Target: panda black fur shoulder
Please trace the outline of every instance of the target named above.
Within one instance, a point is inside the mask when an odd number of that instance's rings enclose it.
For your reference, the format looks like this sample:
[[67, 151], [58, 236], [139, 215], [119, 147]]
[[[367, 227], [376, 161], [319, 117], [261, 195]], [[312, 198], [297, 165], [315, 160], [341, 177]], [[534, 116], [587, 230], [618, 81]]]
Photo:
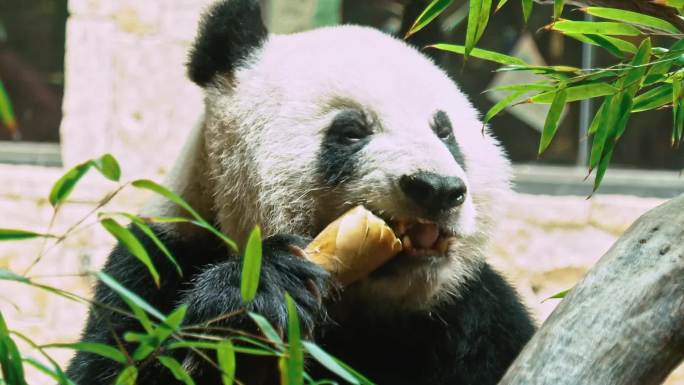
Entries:
[[[285, 290], [295, 299], [306, 336], [380, 385], [484, 385], [495, 384], [534, 332], [533, 322], [512, 288], [485, 262], [486, 246], [508, 190], [509, 165], [494, 139], [482, 131], [477, 112], [446, 74], [413, 47], [375, 30], [356, 26], [342, 26], [283, 36], [267, 34], [256, 0], [220, 1], [205, 15], [189, 61], [189, 77], [204, 89], [206, 107], [202, 124], [194, 131], [167, 183], [234, 240], [245, 240], [253, 224], [261, 224], [265, 239], [261, 282], [256, 299], [247, 306], [283, 331], [286, 327]], [[153, 227], [183, 267], [183, 278], [146, 236], [140, 234], [163, 278], [157, 290], [144, 266], [119, 245], [112, 253], [103, 270], [166, 314], [180, 304], [188, 304], [186, 324], [200, 324], [242, 308], [239, 285], [240, 260], [216, 238], [190, 225], [170, 224]], [[300, 257], [301, 250], [322, 228], [351, 207], [361, 204], [387, 220], [421, 221], [409, 235], [415, 249], [431, 249], [437, 225], [440, 242], [449, 242], [446, 253], [425, 250], [402, 254], [360, 281], [340, 289], [325, 271]], [[136, 320], [103, 309], [92, 309], [82, 340], [134, 346], [122, 341], [122, 332], [139, 328]], [[104, 358], [79, 351], [71, 363], [67, 374], [79, 385], [110, 384], [121, 366]], [[246, 385], [278, 383], [273, 360], [239, 357], [237, 378]], [[172, 351], [201, 385], [221, 384], [216, 370], [191, 353]], [[178, 384], [169, 371], [150, 360], [141, 364], [138, 385]], [[95, 301], [114, 307], [126, 307], [119, 297], [102, 284], [97, 284]], [[145, 215], [183, 215], [174, 205], [158, 200], [144, 210]], [[243, 313], [211, 325], [255, 330], [253, 323]], [[331, 378], [331, 374], [310, 361], [308, 371], [316, 378]]]

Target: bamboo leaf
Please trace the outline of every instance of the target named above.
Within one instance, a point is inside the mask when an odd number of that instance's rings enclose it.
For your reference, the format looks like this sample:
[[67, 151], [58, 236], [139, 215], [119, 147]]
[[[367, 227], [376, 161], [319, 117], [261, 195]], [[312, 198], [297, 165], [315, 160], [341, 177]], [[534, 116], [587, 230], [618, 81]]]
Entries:
[[632, 112], [641, 112], [661, 107], [672, 102], [672, 84], [668, 83], [664, 83], [661, 85], [651, 89], [635, 97]]
[[551, 29], [566, 33], [594, 34], [603, 35], [612, 35], [637, 36], [642, 33], [632, 25], [615, 22], [606, 22], [561, 20], [553, 23], [550, 25]]
[[661, 66], [658, 69], [659, 65], [664, 63], [659, 63], [651, 66], [647, 72], [643, 82], [643, 86], [649, 86], [657, 83], [661, 83], [667, 81], [667, 77], [666, 73], [670, 70], [671, 63], [670, 62], [666, 69]]
[[624, 77], [620, 79], [621, 86], [624, 90], [618, 112], [618, 118], [616, 128], [615, 140], [619, 139], [625, 131], [628, 121], [631, 115], [631, 111], [633, 106], [633, 100], [636, 93], [640, 88], [646, 72], [647, 67], [644, 65], [649, 62], [651, 54], [651, 42], [650, 38], [646, 38], [642, 42], [637, 52], [630, 63], [634, 67], [628, 71]]
[[285, 297], [288, 316], [288, 353], [286, 362], [287, 372], [287, 385], [303, 384], [304, 360], [299, 319], [297, 312], [297, 307], [294, 301], [288, 293], [285, 293]]
[[127, 362], [126, 356], [119, 350], [111, 346], [105, 344], [93, 342], [80, 342], [76, 343], [57, 343], [45, 345], [42, 348], [60, 348], [71, 349], [95, 354], [123, 364]]
[[530, 71], [534, 73], [547, 75], [552, 76], [555, 74], [561, 74], [565, 77], [568, 74], [577, 73], [581, 73], [582, 70], [580, 68], [569, 66], [541, 66], [529, 65], [511, 64], [504, 67], [497, 69], [497, 72], [520, 71]]
[[175, 332], [179, 331], [183, 321], [187, 312], [187, 303], [179, 306], [157, 327], [150, 333], [151, 340], [146, 342], [145, 338], [140, 339], [142, 343], [137, 352], [136, 350], [137, 355], [135, 356], [136, 360], [144, 358], [158, 348], [170, 336]]
[[606, 50], [613, 55], [621, 59], [625, 57], [624, 53], [634, 53], [637, 51], [637, 47], [633, 44], [624, 40], [615, 37], [592, 34], [587, 34], [565, 33], [564, 35], [573, 38], [582, 42], [598, 46]]
[[[592, 83], [569, 87], [565, 88], [566, 96], [566, 102], [570, 102], [602, 96], [615, 94], [618, 90], [610, 84], [601, 82], [602, 83]], [[552, 103], [555, 97], [556, 91], [551, 92], [547, 92], [536, 95], [529, 99], [530, 103], [545, 104]]]
[[681, 78], [675, 77], [672, 83], [672, 92], [673, 118], [673, 125], [671, 141], [673, 145], [678, 145], [681, 139], [682, 128], [684, 125], [684, 110], [683, 99], [684, 89]]
[[115, 158], [111, 154], [106, 154], [101, 157], [93, 160], [89, 160], [73, 167], [55, 182], [49, 194], [49, 201], [52, 206], [56, 206], [66, 200], [72, 192], [75, 186], [93, 166], [106, 178], [110, 180], [117, 181], [120, 179], [121, 173], [119, 165]]
[[679, 61], [684, 53], [684, 39], [680, 39], [671, 46], [667, 53], [664, 54], [655, 61], [647, 72], [644, 84], [649, 85], [660, 81], [664, 79], [662, 75], [666, 74], [675, 63]]
[[492, 0], [479, 0], [480, 6], [480, 13], [477, 26], [477, 33], [475, 41], [475, 45], [480, 40], [486, 29], [490, 17], [492, 4]]
[[465, 51], [464, 55], [466, 60], [482, 35], [488, 23], [490, 11], [491, 11], [491, 0], [469, 0], [469, 8], [468, 19], [465, 43]]
[[476, 43], [477, 32], [478, 22], [480, 14], [481, 8], [477, 0], [469, 0], [469, 7], [467, 27], [465, 41], [465, 47], [464, 58], [466, 61], [470, 54]]
[[376, 385], [376, 384], [366, 377], [357, 371], [355, 370], [350, 366], [346, 364], [342, 361], [339, 360], [336, 362], [346, 370], [351, 373], [360, 381], [361, 385]]
[[269, 322], [262, 316], [258, 314], [249, 312], [248, 314], [254, 321], [261, 330], [265, 337], [266, 337], [277, 346], [282, 348], [283, 342], [280, 336], [275, 330]]
[[571, 291], [571, 289], [567, 289], [562, 291], [561, 291], [543, 300], [542, 302], [544, 302], [551, 299], [560, 299], [565, 298], [567, 294]]
[[0, 315], [0, 369], [2, 374], [2, 378], [6, 380], [9, 385], [26, 385], [23, 363], [21, 355], [15, 343], [11, 338], [9, 329], [1, 312]]
[[146, 336], [147, 338], [142, 339], [132, 355], [133, 361], [141, 361], [145, 359], [149, 356], [156, 350], [157, 346], [157, 341], [150, 337]]
[[554, 0], [554, 19], [556, 19], [556, 20], [560, 18], [564, 7], [564, 0]]
[[566, 90], [561, 87], [556, 93], [549, 109], [544, 125], [540, 141], [538, 153], [541, 155], [546, 149], [555, 135], [558, 127], [558, 123], [562, 114], [566, 101]]
[[641, 84], [640, 80], [644, 77], [647, 68], [644, 65], [648, 63], [651, 55], [651, 43], [650, 38], [646, 38], [642, 42], [634, 56], [630, 64], [634, 67], [627, 72], [623, 82], [624, 86], [628, 88], [632, 95], [635, 95]]
[[52, 378], [53, 380], [57, 381], [59, 385], [75, 385], [70, 379], [66, 378], [66, 376], [59, 368], [51, 369], [46, 365], [34, 359], [29, 357], [22, 360], [36, 369]]
[[600, 185], [604, 176], [608, 166], [612, 157], [613, 151], [615, 144], [615, 140], [609, 140], [606, 144], [606, 148], [604, 149], [604, 153], [602, 156], [598, 166], [596, 176], [594, 182], [592, 193], [596, 191]]
[[632, 54], [636, 53], [637, 49], [636, 45], [626, 40], [619, 38], [611, 36], [599, 35], [584, 35], [593, 39], [600, 40], [605, 40], [609, 44], [613, 45], [623, 52]]
[[144, 234], [150, 238], [153, 242], [174, 266], [179, 276], [182, 277], [183, 275], [182, 269], [180, 265], [174, 257], [171, 252], [166, 246], [156, 235], [148, 225], [138, 218], [137, 219], [132, 219], [134, 216], [131, 216], [132, 221]]
[[360, 381], [352, 374], [340, 365], [337, 360], [326, 352], [313, 342], [303, 341], [302, 344], [313, 358], [326, 368], [349, 383], [356, 385], [360, 384]]
[[169, 329], [172, 331], [176, 331], [180, 330], [180, 328], [187, 312], [188, 304], [183, 304], [179, 306], [166, 318], [161, 326]]
[[114, 383], [116, 385], [136, 385], [138, 374], [138, 369], [134, 366], [127, 366], [120, 372], [116, 379]]
[[170, 217], [166, 216], [162, 217], [149, 217], [145, 216], [147, 217], [140, 217], [143, 221], [151, 223], [193, 223], [193, 220], [188, 218], [182, 217]]
[[488, 123], [491, 119], [499, 113], [505, 108], [509, 105], [513, 103], [517, 100], [522, 96], [530, 91], [524, 90], [520, 90], [522, 91], [517, 91], [513, 92], [500, 100], [493, 106], [488, 110], [484, 118], [484, 124]]
[[0, 120], [10, 132], [11, 134], [15, 135], [17, 127], [16, 119], [14, 113], [11, 100], [2, 81], [0, 79]]
[[42, 237], [53, 238], [57, 238], [53, 235], [47, 234], [42, 234], [30, 231], [25, 230], [13, 229], [0, 229], [0, 241], [10, 241], [23, 240]]
[[404, 39], [408, 38], [429, 24], [433, 20], [443, 12], [454, 0], [433, 0], [424, 10], [418, 17], [413, 24], [405, 36]]
[[592, 124], [592, 128], [596, 125], [592, 142], [589, 166], [592, 169], [598, 166], [602, 156], [604, 147], [609, 133], [613, 128], [618, 108], [618, 104], [614, 100], [621, 98], [618, 96], [607, 96], [602, 107], [601, 114], [596, 115]]
[[606, 19], [634, 24], [667, 32], [677, 34], [681, 32], [672, 24], [664, 20], [643, 13], [624, 10], [620, 9], [599, 7], [587, 7], [582, 9], [585, 13]]
[[175, 193], [151, 180], [139, 179], [131, 183], [134, 187], [151, 191], [164, 197], [184, 209], [196, 220], [195, 224], [208, 230], [221, 239], [230, 247], [235, 251], [239, 251], [236, 243], [227, 237], [204, 219], [183, 199]]
[[262, 252], [261, 233], [259, 226], [255, 226], [255, 227], [250, 234], [247, 243], [243, 261], [241, 277], [241, 295], [244, 302], [248, 302], [254, 299], [258, 288], [260, 276]]
[[221, 376], [223, 385], [232, 385], [234, 381], [236, 366], [235, 352], [232, 343], [228, 340], [224, 340], [219, 343], [217, 349], [216, 348], [218, 365], [221, 370]]
[[533, 0], [522, 0], [522, 7], [524, 19], [525, 23], [527, 23], [531, 14], [533, 7]]
[[[155, 330], [154, 326], [149, 318], [143, 309], [134, 302], [124, 297], [123, 299], [131, 309], [135, 317], [141, 324], [146, 332], [150, 334], [153, 334]], [[144, 335], [147, 337], [149, 335]]]
[[194, 381], [191, 377], [178, 361], [172, 357], [162, 355], [157, 358], [160, 363], [170, 370], [176, 379], [182, 382], [187, 385], [195, 385]]
[[675, 8], [680, 9], [683, 7], [684, 7], [684, 0], [666, 0], [666, 4], [671, 7]]
[[509, 1], [507, 0], [499, 0], [499, 1], [495, 9], [495, 12], [497, 12]]
[[169, 343], [167, 346], [168, 349], [180, 349], [189, 348], [206, 349], [210, 349], [215, 350], [218, 346], [218, 342], [202, 341], [196, 341], [180, 340], [182, 341], [177, 341]]
[[122, 226], [112, 218], [105, 218], [100, 221], [103, 227], [111, 234], [137, 258], [141, 262], [146, 266], [154, 281], [156, 286], [160, 287], [160, 276], [149, 255], [142, 244], [131, 231]]
[[101, 157], [93, 161], [93, 166], [106, 178], [113, 181], [119, 181], [121, 176], [121, 170], [117, 160], [110, 154], [106, 154]]
[[[174, 257], [171, 252], [142, 218], [132, 214], [124, 212], [117, 212], [113, 213], [106, 213], [101, 215], [108, 216], [119, 215], [128, 219], [141, 231], [149, 238], [174, 266], [181, 277], [183, 276], [182, 268], [181, 267]], [[182, 218], [179, 222], [189, 222], [189, 220]]]
[[124, 300], [137, 306], [161, 321], [163, 321], [166, 317], [138, 295], [129, 290], [123, 286], [117, 281], [110, 276], [103, 272], [94, 273], [98, 279], [124, 299]]
[[148, 190], [160, 195], [179, 206], [188, 212], [193, 217], [198, 220], [203, 220], [203, 218], [183, 199], [175, 193], [165, 187], [160, 185], [153, 181], [144, 179], [134, 180], [131, 184], [135, 187]]
[[588, 135], [592, 135], [596, 133], [599, 129], [599, 127], [604, 127], [605, 116], [605, 112], [609, 107], [611, 98], [610, 96], [606, 98], [597, 111], [588, 130]]
[[0, 280], [6, 280], [19, 282], [27, 284], [30, 284], [31, 282], [29, 279], [23, 276], [17, 274], [6, 269], [0, 268]]
[[[263, 351], [271, 352], [273, 353], [277, 351], [274, 349], [269, 345], [254, 338], [242, 336], [234, 336], [231, 340], [243, 342], [254, 346], [258, 348], [263, 349]], [[236, 352], [238, 347], [236, 347], [235, 346]]]
[[54, 183], [49, 195], [49, 201], [53, 207], [54, 207], [66, 200], [71, 193], [78, 182], [89, 170], [92, 166], [92, 162], [88, 161], [74, 167], [67, 172]]
[[134, 361], [141, 361], [145, 359], [149, 356], [155, 351], [158, 344], [153, 338], [147, 338], [143, 339], [133, 353], [132, 357]]
[[496, 91], [548, 91], [556, 89], [554, 86], [549, 84], [545, 81], [542, 83], [529, 83], [507, 84], [498, 86], [491, 89], [486, 90], [485, 92]]
[[[512, 56], [502, 54], [495, 52], [477, 48], [473, 48], [469, 55], [477, 58], [494, 62], [501, 64], [508, 65], [512, 64], [525, 66], [527, 64], [522, 60]], [[440, 43], [427, 46], [426, 48], [432, 48], [454, 53], [465, 55], [465, 46], [461, 45], [448, 44], [444, 43]]]
[[[173, 342], [165, 346], [169, 349], [189, 348], [208, 349], [214, 350], [218, 348], [218, 342], [196, 341], [179, 341], [177, 342]], [[270, 350], [257, 349], [234, 345], [233, 349], [236, 353], [253, 355], [258, 356], [266, 356], [273, 357], [279, 355]]]

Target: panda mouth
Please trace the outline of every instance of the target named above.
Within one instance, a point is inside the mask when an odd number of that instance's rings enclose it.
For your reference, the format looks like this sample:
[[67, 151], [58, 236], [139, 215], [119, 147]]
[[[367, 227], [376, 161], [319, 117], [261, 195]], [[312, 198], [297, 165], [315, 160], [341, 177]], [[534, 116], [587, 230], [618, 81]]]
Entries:
[[441, 228], [437, 223], [419, 218], [414, 220], [400, 220], [390, 221], [389, 223], [396, 236], [401, 240], [403, 250], [399, 255], [414, 258], [438, 256], [446, 256], [450, 241], [454, 237]]

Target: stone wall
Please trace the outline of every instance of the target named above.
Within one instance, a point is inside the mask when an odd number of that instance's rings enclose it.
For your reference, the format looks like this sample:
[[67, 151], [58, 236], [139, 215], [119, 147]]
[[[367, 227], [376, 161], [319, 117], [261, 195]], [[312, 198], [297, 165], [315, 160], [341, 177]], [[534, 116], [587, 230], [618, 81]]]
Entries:
[[67, 27], [66, 82], [64, 106], [64, 118], [61, 129], [64, 162], [68, 165], [109, 152], [121, 159], [125, 169], [136, 175], [158, 175], [164, 172], [164, 165], [175, 156], [189, 130], [197, 121], [202, 109], [200, 89], [185, 78], [186, 52], [194, 35], [201, 10], [211, 0], [71, 0], [69, 4], [70, 16]]
[[[201, 90], [186, 78], [185, 69], [188, 49], [194, 37], [201, 12], [213, 0], [69, 0], [65, 76], [64, 117], [61, 127], [61, 140], [64, 164], [69, 165], [110, 152], [122, 161], [123, 168], [138, 176], [162, 175], [182, 144], [189, 131], [198, 121], [202, 111]], [[279, 33], [293, 32], [310, 27], [315, 5], [314, 0], [270, 0], [265, 2], [265, 16], [271, 31]]]

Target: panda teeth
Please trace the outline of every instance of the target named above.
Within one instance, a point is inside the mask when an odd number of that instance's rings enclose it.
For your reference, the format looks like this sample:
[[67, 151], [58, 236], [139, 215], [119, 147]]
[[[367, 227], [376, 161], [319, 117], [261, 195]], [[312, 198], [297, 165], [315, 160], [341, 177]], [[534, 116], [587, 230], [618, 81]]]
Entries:
[[405, 251], [409, 251], [412, 250], [412, 243], [410, 238], [408, 235], [404, 235], [402, 239], [403, 250]]
[[429, 224], [434, 225], [434, 222], [422, 218], [418, 218], [412, 221], [400, 220], [391, 221], [391, 227], [395, 234], [402, 242], [402, 248], [405, 255], [413, 257], [430, 256], [438, 255], [443, 256], [447, 254], [449, 243], [449, 238], [442, 233], [430, 248], [418, 248], [413, 242], [409, 235], [409, 231], [415, 224]]
[[407, 229], [407, 225], [405, 221], [397, 221], [394, 225], [394, 232], [400, 237], [406, 233]]
[[442, 255], [446, 255], [446, 254], [448, 250], [449, 243], [448, 239], [444, 237], [440, 237], [436, 243], [435, 245], [435, 249]]

